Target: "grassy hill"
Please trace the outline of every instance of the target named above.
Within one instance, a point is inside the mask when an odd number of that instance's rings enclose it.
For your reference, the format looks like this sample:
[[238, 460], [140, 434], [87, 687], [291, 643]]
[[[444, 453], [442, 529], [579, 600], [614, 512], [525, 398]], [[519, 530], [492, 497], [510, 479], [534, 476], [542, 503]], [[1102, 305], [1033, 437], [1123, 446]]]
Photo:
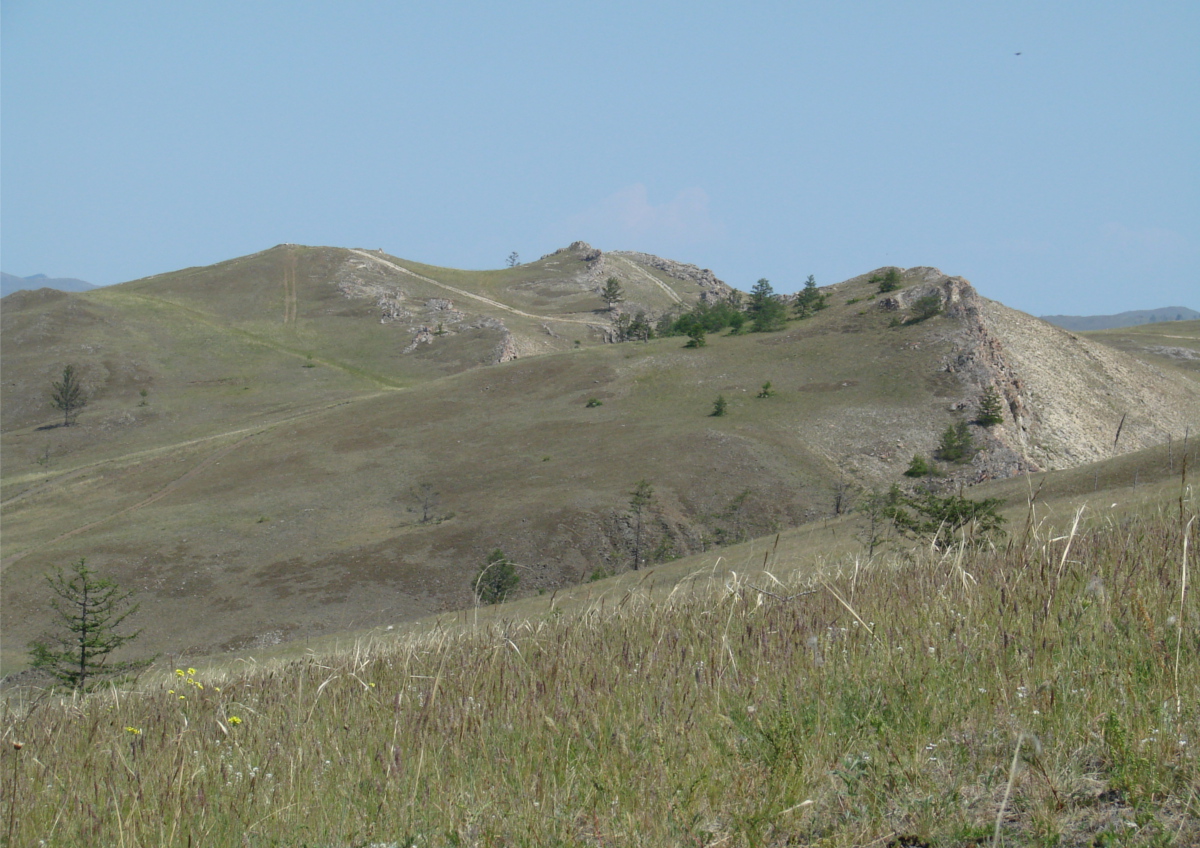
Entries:
[[923, 545], [891, 547], [875, 559], [835, 551], [849, 518], [786, 533], [781, 540], [709, 554], [549, 596], [326, 644], [271, 660], [263, 654], [146, 675], [135, 688], [88, 697], [4, 703], [0, 773], [7, 776], [0, 811], [6, 843], [173, 845], [714, 845], [1190, 845], [1200, 838], [1200, 776], [1193, 744], [1200, 727], [1200, 652], [1193, 555], [1200, 536], [1192, 469], [1200, 455], [1193, 440], [1188, 450], [1159, 448], [1082, 468], [981, 485], [980, 495], [1021, 488], [1037, 497], [1014, 505], [1009, 537], [998, 545], [934, 551]]
[[[866, 488], [898, 482], [914, 453], [932, 454], [945, 427], [971, 416], [983, 388], [997, 386], [1006, 401], [1002, 425], [970, 428], [981, 450], [967, 465], [945, 465], [945, 488], [1092, 461], [1117, 453], [1156, 445], [1200, 418], [1200, 387], [1188, 371], [1151, 365], [980, 298], [966, 282], [925, 267], [904, 271], [902, 290], [883, 296], [869, 274], [825, 288], [831, 307], [778, 333], [712, 337], [703, 349], [687, 350], [679, 337], [612, 345], [612, 315], [597, 295], [605, 279], [616, 275], [627, 293], [620, 310], [659, 313], [726, 296], [729, 289], [703, 270], [638, 254], [604, 254], [579, 243], [528, 265], [484, 273], [435, 268], [367, 251], [285, 245], [248, 257], [77, 295], [34, 291], [5, 298], [3, 314], [3, 671], [22, 667], [25, 644], [44, 624], [46, 570], [81, 558], [141, 594], [142, 650], [178, 655], [250, 650], [467, 607], [470, 582], [488, 552], [499, 546], [520, 565], [521, 594], [535, 597], [633, 566], [630, 491], [642, 479], [654, 485], [642, 565], [661, 563], [831, 516]], [[47, 386], [68, 361], [80, 366], [94, 393], [77, 426], [60, 428], [45, 401]], [[944, 314], [910, 324], [916, 300], [936, 295]], [[729, 400], [729, 415], [709, 416], [718, 394]], [[777, 394], [755, 397], [768, 380]]]

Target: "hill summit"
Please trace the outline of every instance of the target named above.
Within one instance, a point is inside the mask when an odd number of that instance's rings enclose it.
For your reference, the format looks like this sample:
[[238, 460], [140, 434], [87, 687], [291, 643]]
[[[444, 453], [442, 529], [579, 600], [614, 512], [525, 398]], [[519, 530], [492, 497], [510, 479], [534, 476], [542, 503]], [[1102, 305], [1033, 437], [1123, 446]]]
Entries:
[[[637, 316], [668, 333], [678, 317], [749, 301], [703, 268], [638, 253], [599, 251], [580, 241], [528, 264], [488, 272], [428, 266], [373, 250], [282, 245], [252, 255], [84, 293], [23, 292], [4, 300], [2, 401], [5, 667], [22, 662], [21, 646], [41, 627], [45, 570], [81, 558], [141, 593], [149, 651], [239, 650], [466, 607], [472, 602], [471, 580], [497, 547], [516, 564], [522, 594], [548, 591], [764, 535], [843, 512], [864, 492], [899, 483], [915, 454], [932, 460], [947, 428], [966, 428], [972, 449], [927, 483], [948, 489], [1033, 470], [1063, 468], [1180, 437], [1200, 416], [1200, 386], [1190, 373], [1111, 349], [984, 298], [965, 280], [929, 267], [883, 268], [821, 289], [826, 307], [775, 332], [709, 333], [705, 345], [686, 347], [682, 335], [615, 344], [622, 321]], [[77, 366], [91, 398], [74, 427], [59, 427], [46, 393], [67, 363]], [[981, 396], [991, 389], [1003, 399], [999, 424], [975, 425]], [[609, 305], [600, 294], [611, 277], [624, 295]], [[630, 501], [643, 482], [653, 496], [636, 511]]]

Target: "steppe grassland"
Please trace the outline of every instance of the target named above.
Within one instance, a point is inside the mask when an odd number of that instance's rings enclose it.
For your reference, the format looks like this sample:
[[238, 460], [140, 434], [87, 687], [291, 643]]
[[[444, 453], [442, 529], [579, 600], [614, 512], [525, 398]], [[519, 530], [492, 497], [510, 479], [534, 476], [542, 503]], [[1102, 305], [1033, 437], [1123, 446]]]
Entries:
[[[219, 381], [151, 391], [148, 410], [138, 410], [135, 391], [123, 400], [134, 413], [163, 416], [153, 427], [131, 426], [128, 459], [94, 463], [95, 447], [55, 455], [50, 467], [8, 480], [13, 491], [74, 478], [6, 506], [6, 555], [41, 544], [21, 570], [6, 574], [10, 601], [21, 592], [32, 609], [40, 597], [42, 574], [56, 563], [84, 556], [115, 569], [120, 583], [145, 588], [187, 580], [197, 594], [187, 609], [147, 593], [142, 615], [146, 652], [177, 651], [187, 644], [215, 645], [256, 630], [253, 609], [263, 598], [279, 606], [274, 586], [229, 570], [311, 556], [311, 539], [334, 540], [339, 547], [381, 546], [378, 562], [398, 560], [384, 549], [392, 538], [404, 535], [404, 549], [446, 548], [434, 533], [473, 531], [485, 548], [508, 547], [512, 527], [552, 536], [559, 518], [542, 504], [568, 505], [600, 513], [624, 507], [630, 487], [642, 477], [710, 512], [725, 509], [731, 498], [752, 485], [800, 493], [793, 501], [823, 512], [829, 495], [824, 482], [836, 471], [806, 444], [846, 439], [857, 409], [921, 404], [934, 393], [918, 375], [921, 364], [897, 336], [865, 345], [837, 321], [819, 317], [777, 336], [714, 337], [702, 351], [683, 350], [680, 338], [568, 351], [420, 383], [398, 392], [380, 392], [329, 367], [303, 368], [301, 358], [247, 342], [245, 351], [259, 351], [273, 380], [226, 384], [236, 347], [179, 326], [180, 337], [195, 341], [194, 360], [205, 365], [200, 377]], [[296, 593], [279, 621], [335, 620], [353, 628], [392, 597], [376, 592], [366, 606], [355, 597], [335, 609], [314, 610], [311, 595]], [[459, 524], [407, 528], [403, 494], [422, 480], [436, 480], [446, 511], [458, 513]], [[162, 441], [181, 431], [202, 436], [223, 423], [233, 434], [174, 449]], [[444, 592], [459, 604], [468, 602], [467, 577], [446, 571]], [[25, 637], [6, 640], [5, 669], [21, 668]], [[718, 392], [730, 398], [732, 413], [719, 421], [707, 415]], [[94, 530], [45, 546], [46, 539], [98, 520]], [[780, 391], [767, 402], [753, 396], [768, 378]], [[826, 417], [848, 402], [853, 408], [834, 428]], [[186, 572], [168, 574], [166, 563], [189, 563]], [[194, 641], [181, 643], [178, 635], [184, 621]], [[111, 414], [102, 404], [86, 413], [94, 418]], [[602, 397], [604, 407], [585, 408], [591, 395]], [[318, 577], [341, 574], [336, 561]], [[286, 385], [274, 404], [264, 394]], [[238, 390], [257, 399], [240, 407]], [[223, 619], [202, 611], [218, 603]], [[172, 486], [169, 496], [138, 507]], [[699, 470], [712, 485], [696, 485]], [[60, 435], [75, 439], [84, 426]]]
[[666, 593], [635, 584], [599, 602], [510, 617], [504, 610], [396, 638], [364, 640], [351, 649], [277, 662], [189, 672], [82, 699], [48, 699], [33, 707], [7, 702], [0, 764], [5, 806], [0, 811], [8, 844], [250, 845], [859, 845], [905, 838], [939, 844], [1001, 844], [1188, 845], [1200, 838], [1200, 634], [1194, 591], [1198, 501], [1193, 488], [1176, 486], [1155, 508], [1053, 527], [1032, 519], [997, 547], [828, 562], [770, 561], [768, 571], [696, 576]]

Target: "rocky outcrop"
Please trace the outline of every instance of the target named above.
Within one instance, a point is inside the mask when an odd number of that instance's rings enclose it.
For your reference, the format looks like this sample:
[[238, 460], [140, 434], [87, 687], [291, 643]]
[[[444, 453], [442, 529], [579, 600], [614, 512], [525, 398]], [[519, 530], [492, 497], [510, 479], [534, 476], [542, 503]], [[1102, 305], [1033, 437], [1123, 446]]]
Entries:
[[1019, 472], [1065, 468], [1160, 444], [1171, 434], [1181, 438], [1186, 428], [1200, 421], [1200, 386], [1182, 374], [1170, 373], [1129, 355], [1084, 338], [980, 296], [965, 278], [948, 276], [933, 268], [912, 268], [901, 275], [906, 287], [878, 299], [878, 309], [899, 314], [909, 311], [920, 298], [937, 294], [949, 319], [936, 333], [951, 346], [940, 367], [959, 378], [963, 394], [951, 407], [970, 418], [976, 414], [979, 396], [989, 387], [995, 388], [1005, 401], [1004, 422], [977, 433], [983, 448], [971, 467], [976, 480], [1011, 476]]
[[693, 283], [701, 289], [701, 300], [717, 301], [726, 299], [733, 292], [733, 288], [721, 280], [709, 269], [702, 269], [695, 265], [668, 260], [654, 255], [630, 251], [614, 251], [615, 255], [624, 257], [644, 266], [658, 270], [672, 278]]

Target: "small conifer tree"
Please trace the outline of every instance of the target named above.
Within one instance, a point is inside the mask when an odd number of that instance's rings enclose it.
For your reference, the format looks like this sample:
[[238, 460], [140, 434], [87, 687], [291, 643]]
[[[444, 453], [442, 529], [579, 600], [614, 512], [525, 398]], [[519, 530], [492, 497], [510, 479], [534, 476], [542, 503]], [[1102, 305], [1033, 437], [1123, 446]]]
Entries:
[[983, 427], [990, 427], [1003, 422], [1003, 405], [1000, 395], [994, 386], [988, 386], [979, 400], [978, 414], [974, 422]]
[[968, 461], [975, 455], [975, 448], [967, 421], [960, 421], [954, 424], [949, 425], [943, 433], [935, 453], [937, 458], [946, 462], [963, 463]]
[[615, 305], [625, 299], [624, 291], [618, 279], [610, 276], [606, 281], [605, 285], [600, 294], [601, 298], [611, 310]]
[[69, 426], [73, 424], [79, 410], [85, 407], [88, 401], [86, 394], [74, 365], [70, 363], [63, 368], [61, 381], [56, 381], [52, 383], [50, 402], [54, 408], [63, 412], [64, 416], [63, 426]]
[[827, 296], [821, 293], [817, 287], [814, 275], [809, 275], [805, 283], [804, 289], [797, 295], [794, 304], [795, 315], [799, 318], [806, 318], [827, 307]]
[[514, 566], [501, 549], [497, 548], [490, 554], [473, 582], [473, 590], [478, 603], [489, 605], [503, 602], [516, 587], [520, 579]]
[[936, 471], [935, 467], [923, 456], [915, 453], [908, 468], [904, 473], [904, 476], [915, 478], [919, 478], [934, 475]]
[[723, 395], [718, 395], [717, 399], [714, 401], [713, 410], [710, 414], [713, 417], [720, 417], [726, 415], [727, 411], [727, 402]]
[[81, 560], [46, 577], [54, 596], [49, 604], [56, 615], [57, 632], [29, 644], [32, 667], [48, 671], [60, 682], [78, 690], [86, 690], [93, 680], [127, 675], [146, 667], [152, 660], [108, 662], [108, 655], [136, 638], [141, 631], [123, 635], [116, 632], [125, 619], [137, 611], [139, 605], [131, 602], [133, 590], [123, 590], [112, 580], [100, 577]]
[[899, 270], [895, 268], [890, 268], [881, 279], [873, 280], [879, 282], [879, 293], [886, 293], [897, 290], [901, 287], [901, 283]]

